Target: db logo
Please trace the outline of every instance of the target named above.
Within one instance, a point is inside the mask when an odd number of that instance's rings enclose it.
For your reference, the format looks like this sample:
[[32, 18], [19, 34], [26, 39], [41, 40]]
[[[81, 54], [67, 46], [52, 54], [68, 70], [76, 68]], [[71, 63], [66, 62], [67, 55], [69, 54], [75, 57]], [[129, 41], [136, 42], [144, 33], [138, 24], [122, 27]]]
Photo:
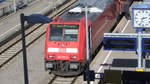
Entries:
[[56, 58], [61, 59], [66, 59], [68, 57], [64, 56], [59, 56]]
[[66, 49], [65, 48], [61, 48], [60, 50], [59, 48], [59, 52], [63, 52], [62, 53], [66, 52]]

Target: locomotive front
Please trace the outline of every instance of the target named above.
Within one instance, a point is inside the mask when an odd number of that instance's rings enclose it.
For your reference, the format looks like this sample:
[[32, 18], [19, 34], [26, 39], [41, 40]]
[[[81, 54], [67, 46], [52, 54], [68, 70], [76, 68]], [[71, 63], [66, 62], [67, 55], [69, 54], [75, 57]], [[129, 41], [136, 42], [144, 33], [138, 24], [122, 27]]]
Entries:
[[[46, 70], [50, 70], [51, 71], [55, 74], [57, 75], [64, 74], [66, 71], [65, 76], [69, 74], [70, 76], [69, 72], [73, 73], [71, 74], [76, 74], [77, 72], [81, 72], [83, 64], [85, 51], [82, 49], [85, 49], [84, 42], [84, 40], [78, 40], [84, 38], [84, 36], [80, 34], [80, 29], [81, 25], [78, 23], [73, 22], [68, 23], [62, 22], [63, 23], [57, 22], [52, 22], [51, 24], [50, 22], [48, 29], [47, 27], [46, 35], [45, 52], [45, 66]], [[82, 32], [83, 33], [84, 29]]]

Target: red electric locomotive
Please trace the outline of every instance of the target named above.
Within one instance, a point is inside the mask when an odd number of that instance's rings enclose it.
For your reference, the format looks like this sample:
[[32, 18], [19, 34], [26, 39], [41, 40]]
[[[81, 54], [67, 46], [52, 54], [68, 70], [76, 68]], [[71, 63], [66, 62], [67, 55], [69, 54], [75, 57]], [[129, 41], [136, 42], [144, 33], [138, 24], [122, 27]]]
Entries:
[[[45, 66], [46, 70], [51, 70], [53, 74], [64, 76], [77, 75], [83, 71], [86, 64], [86, 33], [84, 13], [78, 14], [74, 14], [66, 12], [58, 18], [53, 21], [54, 22], [49, 23], [48, 27], [46, 31], [45, 53]], [[124, 9], [129, 6], [129, 4], [134, 0], [114, 0], [110, 2], [111, 3], [105, 2], [107, 3], [103, 9], [104, 11], [100, 14], [89, 14], [89, 21], [88, 19], [89, 26], [89, 30], [90, 30], [89, 34], [90, 36], [89, 37], [91, 41], [90, 44], [90, 52], [92, 55], [102, 41], [103, 35], [103, 33], [108, 32], [109, 32], [114, 25], [117, 20], [118, 16], [123, 12], [125, 12]], [[97, 5], [95, 6], [99, 7], [102, 4], [101, 1], [109, 1], [107, 0], [98, 0], [96, 1]], [[89, 0], [91, 1], [93, 0]]]
[[[45, 55], [46, 63], [46, 68], [56, 72], [57, 70], [57, 73], [67, 71], [71, 71], [71, 72], [73, 74], [81, 72], [81, 69], [83, 69], [85, 58], [85, 25], [84, 20], [80, 20], [82, 21], [74, 22], [52, 22], [49, 24], [49, 28], [47, 28], [46, 35], [46, 46], [45, 50], [46, 56]], [[72, 71], [76, 71], [74, 72], [72, 72]], [[67, 73], [64, 74], [67, 75]]]

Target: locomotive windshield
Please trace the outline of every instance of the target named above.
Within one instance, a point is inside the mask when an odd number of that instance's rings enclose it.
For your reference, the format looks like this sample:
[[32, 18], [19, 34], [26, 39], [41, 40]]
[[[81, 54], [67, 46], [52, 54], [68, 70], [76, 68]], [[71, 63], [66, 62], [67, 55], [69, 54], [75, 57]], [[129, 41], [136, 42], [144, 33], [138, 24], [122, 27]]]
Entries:
[[57, 24], [51, 24], [50, 27], [50, 31], [49, 40], [54, 41], [77, 41], [78, 39], [78, 29], [79, 25], [71, 25]]

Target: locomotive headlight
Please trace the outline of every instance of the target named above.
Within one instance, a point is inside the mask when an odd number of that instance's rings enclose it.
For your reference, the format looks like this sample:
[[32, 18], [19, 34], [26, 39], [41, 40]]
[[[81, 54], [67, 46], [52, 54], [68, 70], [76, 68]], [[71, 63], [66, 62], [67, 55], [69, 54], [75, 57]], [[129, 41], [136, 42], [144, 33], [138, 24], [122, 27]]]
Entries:
[[48, 48], [48, 52], [59, 52], [59, 48]]
[[75, 56], [70, 56], [71, 59], [77, 59], [79, 57]]
[[78, 53], [78, 49], [76, 48], [66, 48], [66, 53]]
[[49, 58], [55, 58], [55, 55], [48, 55]]

